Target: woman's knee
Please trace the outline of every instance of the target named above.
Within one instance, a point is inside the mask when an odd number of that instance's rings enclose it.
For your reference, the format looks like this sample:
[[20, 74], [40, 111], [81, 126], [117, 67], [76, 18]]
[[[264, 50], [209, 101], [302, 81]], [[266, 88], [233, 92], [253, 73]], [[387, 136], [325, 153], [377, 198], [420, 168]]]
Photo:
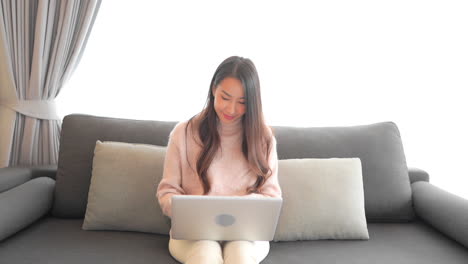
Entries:
[[203, 263], [223, 263], [222, 252], [220, 244], [216, 241], [203, 240], [197, 241], [193, 241], [183, 240], [178, 242], [171, 241], [169, 246], [171, 254], [174, 258], [180, 262], [188, 264]]
[[191, 250], [195, 252], [210, 252], [214, 254], [215, 253], [219, 253], [220, 256], [222, 253], [221, 247], [220, 243], [216, 241], [206, 240], [198, 240], [200, 241], [195, 241], [194, 245], [193, 245]]
[[224, 256], [224, 263], [228, 264], [241, 263], [258, 263], [259, 261], [255, 252], [254, 243], [250, 241], [232, 241], [226, 243], [223, 250]]
[[199, 241], [195, 242], [194, 246], [188, 251], [187, 255], [187, 259], [185, 263], [190, 264], [201, 263], [206, 264], [204, 263], [223, 264], [222, 250], [220, 245], [218, 241], [202, 240]]
[[224, 260], [226, 264], [233, 263], [260, 263], [268, 255], [269, 249], [269, 241], [232, 241], [226, 243], [223, 250], [224, 256]]

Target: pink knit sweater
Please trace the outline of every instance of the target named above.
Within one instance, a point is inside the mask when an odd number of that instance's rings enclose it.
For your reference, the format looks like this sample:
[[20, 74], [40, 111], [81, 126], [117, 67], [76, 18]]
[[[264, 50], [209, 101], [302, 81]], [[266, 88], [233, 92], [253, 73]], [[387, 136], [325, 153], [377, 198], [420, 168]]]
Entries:
[[[185, 137], [185, 131], [188, 121], [184, 121], [177, 124], [170, 135], [164, 167], [163, 178], [160, 183], [157, 190], [157, 197], [164, 214], [171, 217], [171, 197], [174, 195], [203, 195], [203, 187], [196, 171], [196, 164], [201, 148], [193, 138], [190, 126]], [[243, 155], [241, 146], [242, 138], [242, 122], [240, 120], [235, 123], [227, 125], [220, 122], [218, 124], [218, 129], [221, 141], [220, 148], [217, 153], [208, 170], [207, 175], [210, 183], [211, 189], [207, 195], [230, 196], [240, 196], [247, 195], [247, 188], [253, 185], [256, 180], [255, 174], [249, 170], [248, 163]], [[261, 195], [273, 197], [281, 197], [281, 190], [278, 181], [277, 169], [278, 165], [276, 146], [276, 139], [273, 137], [271, 153], [269, 159], [269, 164], [273, 174], [259, 190], [260, 194], [249, 194], [253, 196]]]

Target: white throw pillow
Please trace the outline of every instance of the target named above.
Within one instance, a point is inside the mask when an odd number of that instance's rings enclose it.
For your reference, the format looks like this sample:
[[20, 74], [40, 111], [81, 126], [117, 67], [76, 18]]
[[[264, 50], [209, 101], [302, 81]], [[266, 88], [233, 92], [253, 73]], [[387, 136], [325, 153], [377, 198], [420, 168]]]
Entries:
[[170, 220], [163, 215], [156, 197], [157, 186], [162, 177], [166, 151], [166, 147], [142, 144], [136, 144], [117, 142], [105, 142], [97, 141], [94, 152], [92, 174], [85, 217], [82, 229], [87, 230], [111, 230], [134, 231], [164, 234], [169, 234]]
[[283, 195], [283, 205], [274, 239], [276, 241], [313, 240], [326, 239], [369, 239], [365, 213], [363, 184], [361, 162], [359, 158], [332, 158], [330, 159], [301, 159], [279, 160], [278, 175]]

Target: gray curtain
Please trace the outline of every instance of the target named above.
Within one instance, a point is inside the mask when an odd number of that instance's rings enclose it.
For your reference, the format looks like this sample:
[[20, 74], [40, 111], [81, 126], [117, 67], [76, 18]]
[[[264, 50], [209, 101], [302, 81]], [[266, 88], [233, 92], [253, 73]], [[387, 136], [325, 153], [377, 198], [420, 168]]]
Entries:
[[57, 114], [54, 101], [65, 83], [74, 71], [80, 60], [100, 6], [102, 0], [0, 0], [0, 167], [26, 165], [56, 164], [58, 159], [58, 152], [61, 121]]

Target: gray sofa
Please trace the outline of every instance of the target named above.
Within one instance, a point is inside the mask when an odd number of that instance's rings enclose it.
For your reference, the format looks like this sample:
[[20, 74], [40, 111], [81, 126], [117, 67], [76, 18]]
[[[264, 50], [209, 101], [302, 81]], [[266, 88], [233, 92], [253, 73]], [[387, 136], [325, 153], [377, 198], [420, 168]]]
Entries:
[[[361, 158], [364, 187], [366, 216], [370, 240], [325, 240], [272, 242], [269, 256], [261, 263], [348, 263], [364, 264], [385, 263], [423, 263], [468, 264], [468, 201], [438, 188], [430, 183], [428, 174], [421, 169], [407, 168], [400, 135], [397, 127], [392, 121], [361, 126], [309, 128], [285, 127], [274, 127], [279, 159], [306, 158], [355, 157]], [[176, 122], [129, 120], [76, 114], [67, 116], [63, 119], [58, 166], [0, 168], [0, 263], [113, 263], [177, 263], [167, 251], [168, 236], [148, 233], [112, 231], [88, 231], [82, 230], [90, 182], [94, 148], [97, 139], [104, 140], [163, 145], [167, 145], [168, 136]]]

